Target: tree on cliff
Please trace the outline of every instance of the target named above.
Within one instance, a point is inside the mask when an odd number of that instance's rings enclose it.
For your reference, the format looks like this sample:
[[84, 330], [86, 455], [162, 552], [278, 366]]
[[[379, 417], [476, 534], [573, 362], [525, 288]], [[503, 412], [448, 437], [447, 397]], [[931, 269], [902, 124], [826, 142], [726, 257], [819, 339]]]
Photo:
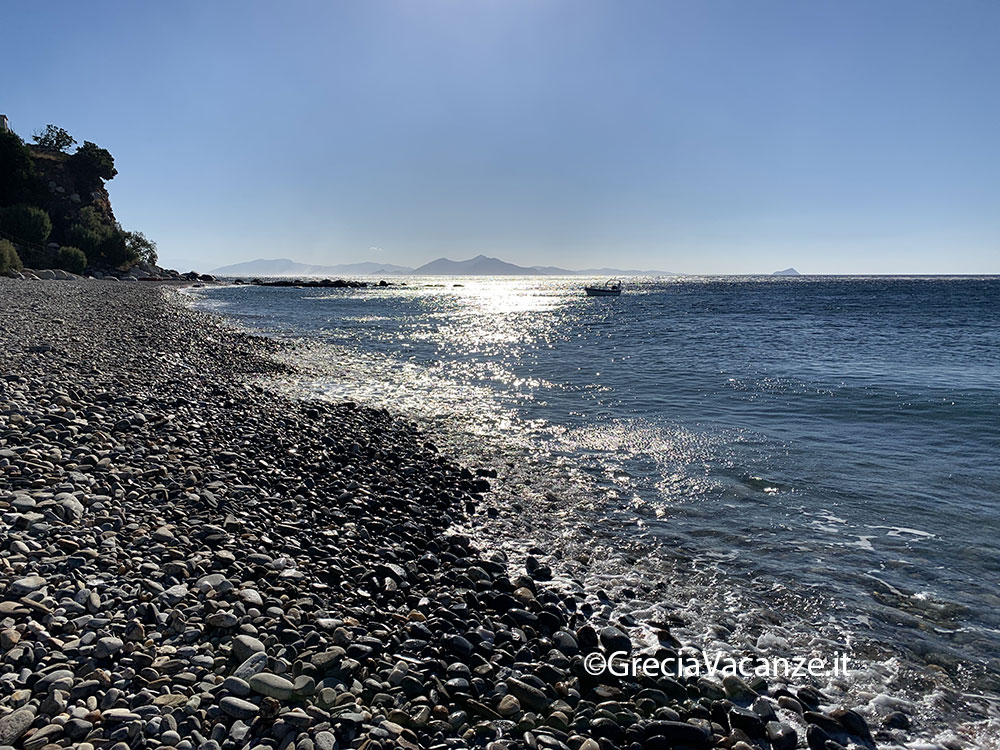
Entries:
[[66, 152], [69, 148], [77, 143], [75, 139], [64, 129], [49, 123], [43, 131], [37, 132], [33, 135], [33, 139], [37, 147], [44, 149], [61, 152]]
[[142, 232], [134, 231], [125, 231], [124, 233], [126, 246], [131, 257], [135, 257], [141, 262], [152, 264], [156, 263], [158, 257], [155, 242], [147, 238]]
[[68, 164], [78, 176], [91, 183], [98, 178], [105, 180], [112, 180], [117, 173], [112, 155], [105, 149], [98, 147], [94, 142], [85, 141], [70, 158]]

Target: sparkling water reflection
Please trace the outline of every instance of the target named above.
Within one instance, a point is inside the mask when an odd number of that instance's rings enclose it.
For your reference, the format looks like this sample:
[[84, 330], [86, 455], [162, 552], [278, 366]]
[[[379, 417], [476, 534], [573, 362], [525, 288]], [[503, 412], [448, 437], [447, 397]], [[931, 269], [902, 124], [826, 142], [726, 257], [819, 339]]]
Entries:
[[[495, 465], [511, 494], [557, 509], [568, 526], [585, 509], [594, 515], [593, 539], [607, 550], [579, 567], [578, 576], [606, 587], [646, 586], [649, 606], [663, 615], [667, 596], [689, 613], [715, 614], [775, 611], [784, 639], [824, 637], [885, 644], [871, 665], [880, 681], [904, 670], [895, 661], [942, 668], [945, 684], [980, 693], [998, 690], [1000, 643], [998, 511], [1000, 423], [1000, 281], [992, 279], [708, 279], [636, 280], [621, 298], [584, 298], [581, 279], [405, 279], [406, 286], [346, 291], [231, 286], [199, 293], [204, 302], [271, 332], [323, 343], [307, 350], [315, 375], [297, 387], [392, 408], [418, 419], [456, 451]], [[531, 533], [547, 533], [572, 557], [573, 532], [551, 520]], [[755, 642], [765, 626], [748, 616], [731, 627]]]

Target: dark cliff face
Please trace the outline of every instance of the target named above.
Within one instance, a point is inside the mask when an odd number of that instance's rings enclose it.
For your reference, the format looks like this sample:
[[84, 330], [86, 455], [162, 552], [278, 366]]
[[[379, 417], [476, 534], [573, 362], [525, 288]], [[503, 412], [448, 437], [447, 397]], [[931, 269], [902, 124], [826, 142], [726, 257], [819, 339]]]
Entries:
[[53, 231], [50, 240], [60, 242], [68, 228], [77, 221], [81, 210], [91, 205], [108, 225], [114, 225], [115, 220], [108, 192], [101, 178], [85, 179], [71, 168], [69, 155], [31, 146], [30, 151], [33, 158], [38, 181], [41, 205], [48, 213], [52, 221]]

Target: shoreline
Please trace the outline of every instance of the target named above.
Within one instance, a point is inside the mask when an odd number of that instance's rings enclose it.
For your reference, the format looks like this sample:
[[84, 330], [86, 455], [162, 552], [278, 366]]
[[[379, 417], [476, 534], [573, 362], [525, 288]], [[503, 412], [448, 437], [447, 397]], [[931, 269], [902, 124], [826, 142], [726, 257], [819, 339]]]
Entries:
[[[513, 571], [502, 554], [479, 551], [467, 536], [446, 534], [454, 522], [482, 512], [489, 479], [442, 456], [413, 425], [382, 410], [280, 397], [251, 381], [288, 372], [276, 359], [284, 343], [244, 333], [217, 317], [188, 309], [160, 286], [1, 281], [4, 318], [0, 421], [0, 509], [9, 544], [0, 557], [4, 595], [0, 614], [4, 692], [0, 700], [0, 746], [233, 748], [246, 746], [303, 747], [535, 747], [595, 750], [617, 747], [768, 747], [895, 744], [899, 736], [879, 729], [873, 738], [861, 713], [830, 706], [814, 688], [768, 690], [763, 681], [593, 677], [582, 667], [585, 654], [634, 649], [627, 629], [595, 621], [583, 599], [552, 589], [544, 564]], [[678, 644], [665, 625], [655, 656], [676, 656]]]

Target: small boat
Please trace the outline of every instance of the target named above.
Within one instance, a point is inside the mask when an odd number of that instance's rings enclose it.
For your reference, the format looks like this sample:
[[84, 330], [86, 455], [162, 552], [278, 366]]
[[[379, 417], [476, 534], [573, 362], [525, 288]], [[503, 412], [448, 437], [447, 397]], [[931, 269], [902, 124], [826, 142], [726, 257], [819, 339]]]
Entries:
[[620, 296], [622, 289], [622, 282], [617, 279], [610, 279], [602, 286], [587, 286], [583, 288], [587, 296]]

